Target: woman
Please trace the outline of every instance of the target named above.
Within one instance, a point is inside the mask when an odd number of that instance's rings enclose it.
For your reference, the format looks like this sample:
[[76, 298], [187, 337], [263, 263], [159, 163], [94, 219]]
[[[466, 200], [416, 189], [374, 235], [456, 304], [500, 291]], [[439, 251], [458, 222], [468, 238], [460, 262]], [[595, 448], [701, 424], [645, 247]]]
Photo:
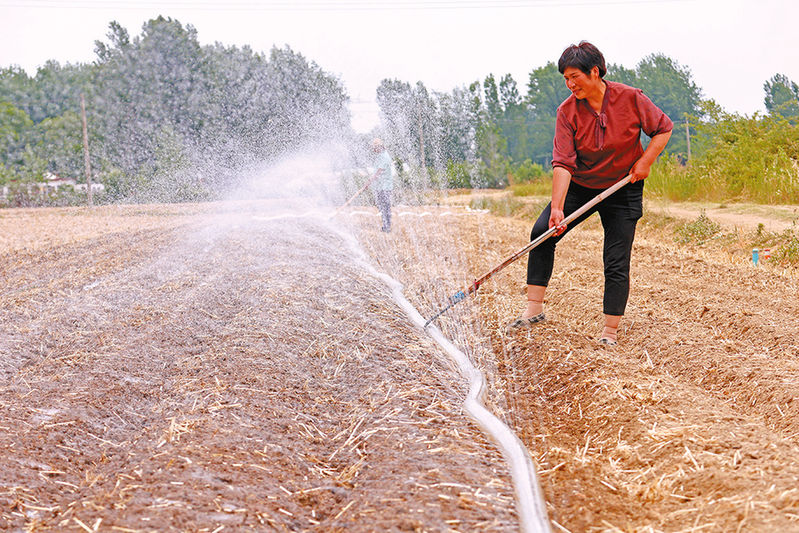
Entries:
[[[673, 126], [672, 121], [639, 90], [622, 84], [604, 80], [606, 65], [602, 53], [590, 43], [584, 41], [565, 49], [557, 66], [572, 94], [558, 107], [553, 152], [553, 185], [551, 202], [537, 220], [531, 232], [531, 241], [552, 227], [559, 227], [555, 235], [530, 251], [527, 272], [527, 306], [521, 316], [509, 325], [510, 331], [524, 328], [545, 321], [543, 297], [552, 274], [556, 244], [570, 229], [561, 225], [564, 219], [598, 194], [629, 175], [631, 182], [574, 221], [573, 227], [595, 212], [599, 213], [604, 231], [604, 247], [603, 252], [605, 283], [603, 306], [605, 320], [599, 343], [607, 345], [616, 345], [618, 325], [625, 310], [629, 293], [630, 258], [637, 220], [642, 216], [643, 181], [649, 174], [650, 168], [669, 140]], [[640, 141], [641, 131], [652, 138], [645, 151]]]

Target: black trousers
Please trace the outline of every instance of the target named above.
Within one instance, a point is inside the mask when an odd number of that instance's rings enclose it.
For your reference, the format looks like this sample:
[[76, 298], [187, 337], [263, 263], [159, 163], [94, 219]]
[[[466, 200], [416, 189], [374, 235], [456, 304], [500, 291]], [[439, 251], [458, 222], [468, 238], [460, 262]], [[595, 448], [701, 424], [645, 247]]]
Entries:
[[[603, 303], [603, 314], [619, 316], [624, 314], [629, 294], [631, 253], [637, 222], [643, 214], [642, 204], [644, 180], [623, 187], [571, 223], [562, 235], [548, 239], [529, 252], [527, 271], [527, 285], [547, 286], [552, 276], [556, 246], [568, 232], [594, 213], [599, 213], [604, 232], [603, 251], [604, 275], [605, 281]], [[567, 217], [599, 194], [603, 190], [584, 187], [571, 182], [565, 199], [564, 213]], [[531, 234], [531, 241], [548, 230], [551, 204], [544, 209], [534, 225]]]

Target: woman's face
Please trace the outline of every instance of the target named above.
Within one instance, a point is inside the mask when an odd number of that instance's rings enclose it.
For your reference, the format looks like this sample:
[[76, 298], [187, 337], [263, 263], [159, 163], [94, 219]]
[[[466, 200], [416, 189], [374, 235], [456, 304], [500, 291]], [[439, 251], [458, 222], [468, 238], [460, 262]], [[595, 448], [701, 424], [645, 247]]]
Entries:
[[567, 87], [574, 95], [577, 99], [584, 99], [601, 92], [601, 88], [602, 80], [598, 72], [598, 68], [594, 67], [591, 71], [590, 77], [577, 68], [569, 67], [565, 69], [563, 74], [566, 82]]

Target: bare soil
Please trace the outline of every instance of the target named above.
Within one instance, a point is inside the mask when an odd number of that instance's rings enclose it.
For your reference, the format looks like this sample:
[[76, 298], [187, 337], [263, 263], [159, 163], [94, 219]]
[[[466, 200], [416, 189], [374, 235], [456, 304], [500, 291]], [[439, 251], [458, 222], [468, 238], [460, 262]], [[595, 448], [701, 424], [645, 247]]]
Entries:
[[[462, 207], [396, 207], [393, 232], [382, 234], [374, 208], [354, 208], [336, 218], [280, 216], [273, 204], [254, 202], [207, 206], [169, 206], [3, 211], [0, 215], [3, 248], [0, 258], [0, 524], [2, 531], [459, 531], [520, 531], [513, 486], [500, 452], [461, 410], [466, 385], [443, 351], [395, 305], [387, 286], [360, 267], [343, 231], [353, 234], [373, 265], [403, 283], [405, 296], [425, 315], [432, 315], [455, 292], [521, 246], [529, 235], [529, 222], [470, 211]], [[485, 373], [490, 385], [485, 403], [517, 433], [536, 461], [554, 532], [799, 532], [799, 279], [772, 268], [694, 248], [683, 248], [656, 232], [639, 231], [634, 252], [632, 296], [616, 348], [596, 344], [601, 325], [601, 232], [590, 220], [562, 241], [547, 301], [547, 323], [509, 336], [504, 327], [521, 310], [525, 261], [516, 262], [435, 322]]]

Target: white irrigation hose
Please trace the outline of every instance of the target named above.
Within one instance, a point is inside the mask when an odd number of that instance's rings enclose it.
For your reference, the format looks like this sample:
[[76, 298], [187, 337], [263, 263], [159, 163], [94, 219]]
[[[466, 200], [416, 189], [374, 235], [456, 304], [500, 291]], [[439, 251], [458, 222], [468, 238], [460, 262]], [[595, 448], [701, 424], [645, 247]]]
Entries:
[[[468, 380], [470, 391], [464, 403], [464, 408], [482, 430], [496, 441], [509, 467], [516, 495], [517, 505], [522, 531], [526, 533], [552, 533], [536, 469], [528, 450], [512, 430], [488, 410], [483, 403], [485, 391], [485, 378], [482, 372], [475, 367], [464, 353], [455, 346], [433, 325], [425, 330], [456, 362], [461, 373]], [[356, 261], [374, 276], [384, 281], [391, 289], [396, 302], [420, 328], [424, 329], [426, 320], [419, 312], [405, 297], [402, 291], [402, 285], [392, 277], [377, 271], [368, 261], [366, 255], [351, 235], [340, 233], [357, 255]]]

